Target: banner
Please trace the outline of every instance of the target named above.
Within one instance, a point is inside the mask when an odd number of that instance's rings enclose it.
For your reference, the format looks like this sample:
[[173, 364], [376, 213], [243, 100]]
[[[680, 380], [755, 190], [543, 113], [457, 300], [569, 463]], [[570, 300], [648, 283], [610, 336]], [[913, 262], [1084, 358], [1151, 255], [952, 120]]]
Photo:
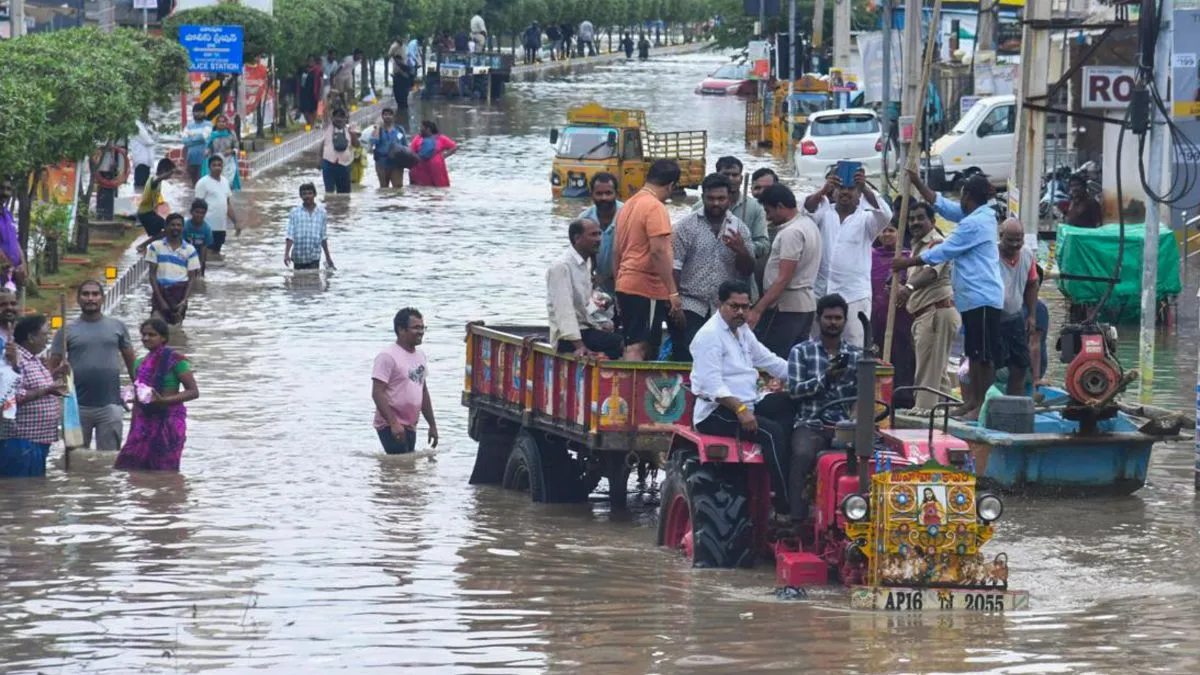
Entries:
[[1171, 107], [1175, 123], [1190, 144], [1186, 146], [1177, 145], [1172, 153], [1172, 180], [1183, 182], [1192, 177], [1191, 191], [1171, 211], [1187, 210], [1189, 215], [1193, 215], [1200, 206], [1200, 181], [1194, 180], [1200, 161], [1196, 148], [1200, 143], [1200, 81], [1198, 59], [1200, 52], [1200, 9], [1175, 9], [1173, 17], [1173, 35]]

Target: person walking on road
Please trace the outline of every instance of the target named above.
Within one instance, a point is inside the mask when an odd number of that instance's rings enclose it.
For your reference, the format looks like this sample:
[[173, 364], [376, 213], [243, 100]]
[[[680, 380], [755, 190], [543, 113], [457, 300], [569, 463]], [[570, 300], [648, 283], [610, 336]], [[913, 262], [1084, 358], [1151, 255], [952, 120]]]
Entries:
[[335, 270], [327, 239], [327, 214], [324, 206], [316, 203], [316, 187], [311, 183], [304, 183], [298, 190], [303, 203], [293, 208], [289, 216], [286, 235], [284, 259], [285, 266], [292, 266], [296, 270], [316, 270], [320, 268], [321, 254], [323, 250], [328, 270]]
[[[910, 268], [907, 282], [898, 289], [897, 300], [899, 305], [905, 307], [913, 318], [911, 328], [915, 365], [914, 384], [948, 393], [953, 389], [953, 383], [948, 371], [951, 346], [961, 327], [961, 319], [954, 303], [949, 262], [935, 265], [924, 265], [914, 271]], [[934, 226], [934, 208], [927, 203], [922, 202], [910, 205], [909, 229], [913, 241], [912, 255], [918, 258], [943, 242], [944, 238]], [[914, 406], [918, 412], [929, 411], [942, 399], [931, 392], [917, 391]]]
[[148, 275], [152, 292], [151, 305], [153, 315], [172, 325], [181, 324], [185, 317], [192, 288], [200, 272], [199, 254], [193, 246], [182, 238], [184, 219], [181, 214], [173, 213], [166, 218], [165, 237], [150, 244], [145, 258], [149, 266]]
[[671, 236], [672, 227], [668, 211], [663, 203], [669, 198], [681, 176], [680, 166], [674, 160], [662, 159], [654, 162], [649, 169], [645, 184], [623, 207], [617, 219], [613, 260], [616, 283], [616, 298], [626, 342], [624, 361], [644, 361], [657, 355], [661, 340], [662, 324], [669, 314], [673, 321], [683, 321], [682, 302], [675, 281]]
[[524, 47], [524, 63], [528, 65], [537, 63], [538, 58], [538, 52], [540, 49], [542, 37], [542, 32], [537, 22], [534, 22], [525, 30], [523, 43]]
[[204, 104], [196, 103], [192, 109], [192, 119], [186, 126], [182, 135], [182, 139], [186, 154], [187, 171], [193, 185], [197, 184], [201, 177], [202, 170], [205, 164], [208, 141], [213, 129], [213, 123], [207, 118]]
[[459, 146], [448, 137], [440, 133], [437, 124], [429, 119], [421, 123], [420, 135], [412, 141], [411, 149], [418, 157], [418, 163], [410, 169], [410, 184], [416, 186], [451, 187], [445, 160], [456, 152]]
[[325, 128], [324, 139], [322, 149], [321, 168], [325, 192], [330, 193], [347, 194], [351, 192], [351, 166], [354, 152], [352, 148], [360, 145], [359, 134], [348, 126], [348, 116], [345, 109], [339, 108], [334, 110]]
[[129, 139], [129, 150], [130, 160], [134, 167], [133, 176], [133, 186], [135, 191], [142, 190], [150, 176], [154, 153], [155, 141], [147, 126], [140, 120], [136, 120], [137, 133]]
[[209, 173], [197, 183], [194, 193], [195, 199], [203, 199], [208, 206], [206, 219], [212, 230], [211, 254], [213, 259], [218, 260], [223, 259], [222, 252], [229, 223], [233, 224], [236, 232], [241, 231], [238, 227], [238, 219], [233, 206], [233, 190], [224, 175], [224, 161], [219, 155], [208, 159]]
[[408, 140], [402, 128], [394, 123], [395, 114], [391, 108], [384, 108], [381, 113], [381, 121], [368, 131], [365, 139], [367, 147], [372, 151], [377, 176], [381, 188], [394, 187], [402, 187], [404, 169], [399, 163], [395, 163], [391, 157], [393, 150], [407, 146]]
[[160, 319], [150, 318], [140, 326], [141, 342], [149, 352], [135, 361], [135, 368], [132, 421], [129, 435], [115, 461], [114, 468], [133, 471], [178, 471], [186, 440], [187, 418], [185, 403], [197, 399], [199, 394], [192, 367], [187, 358], [167, 345], [169, 338], [169, 326]]
[[580, 23], [578, 31], [578, 52], [579, 56], [596, 56], [595, 39], [595, 33], [594, 24], [589, 20], [585, 20]]
[[124, 408], [121, 398], [121, 375], [123, 371], [134, 381], [136, 355], [126, 326], [122, 321], [103, 314], [103, 287], [99, 281], [89, 279], [81, 283], [76, 291], [80, 315], [55, 334], [48, 363], [50, 370], [57, 371], [66, 362], [69, 366], [74, 379], [84, 446], [90, 447], [94, 436], [96, 450], [117, 452], [122, 445]]
[[634, 50], [634, 41], [629, 33], [623, 35], [620, 43], [623, 51], [624, 51], [627, 60], [632, 59]]
[[44, 476], [50, 445], [58, 440], [62, 414], [62, 398], [68, 391], [66, 383], [50, 370], [39, 357], [49, 341], [49, 325], [45, 315], [33, 314], [16, 321], [13, 338], [17, 345], [20, 375], [16, 395], [17, 410], [15, 420], [11, 424], [11, 436], [4, 441], [0, 454], [0, 476]]
[[396, 340], [376, 356], [372, 371], [372, 399], [375, 406], [374, 427], [385, 452], [389, 454], [407, 454], [416, 450], [416, 428], [419, 413], [428, 425], [428, 443], [435, 449], [438, 443], [438, 432], [427, 384], [427, 357], [418, 347], [423, 343], [425, 325], [421, 314], [416, 308], [405, 308], [398, 311], [392, 322]]

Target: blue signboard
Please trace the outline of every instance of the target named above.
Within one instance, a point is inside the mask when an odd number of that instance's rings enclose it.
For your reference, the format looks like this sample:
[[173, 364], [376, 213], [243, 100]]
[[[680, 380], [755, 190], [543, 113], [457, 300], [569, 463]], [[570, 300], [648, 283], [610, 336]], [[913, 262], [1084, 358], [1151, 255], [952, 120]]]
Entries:
[[189, 54], [189, 72], [218, 73], [228, 73], [241, 74], [243, 67], [243, 26], [182, 25], [179, 29], [179, 40]]

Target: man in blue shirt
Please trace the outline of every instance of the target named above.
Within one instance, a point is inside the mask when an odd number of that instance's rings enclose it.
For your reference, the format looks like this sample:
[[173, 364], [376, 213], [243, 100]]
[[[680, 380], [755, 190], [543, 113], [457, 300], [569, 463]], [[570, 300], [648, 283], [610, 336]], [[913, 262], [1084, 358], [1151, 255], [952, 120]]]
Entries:
[[194, 185], [201, 178], [201, 168], [206, 159], [205, 154], [208, 140], [213, 128], [212, 122], [207, 119], [204, 105], [198, 103], [193, 106], [193, 120], [186, 125], [182, 137], [186, 153], [187, 172]]
[[997, 216], [987, 203], [993, 191], [987, 178], [980, 174], [968, 178], [963, 185], [959, 204], [949, 201], [926, 186], [915, 170], [909, 170], [910, 183], [921, 195], [945, 219], [959, 224], [943, 243], [915, 257], [908, 258], [897, 256], [891, 266], [897, 271], [920, 265], [934, 265], [954, 261], [952, 281], [956, 306], [961, 316], [965, 335], [964, 351], [969, 361], [969, 379], [964, 390], [964, 404], [951, 414], [966, 420], [976, 420], [987, 390], [995, 379], [996, 360], [1003, 358], [1000, 325], [1004, 302], [1004, 286], [1000, 271]]
[[624, 203], [617, 198], [617, 178], [610, 173], [600, 172], [593, 175], [590, 182], [590, 187], [593, 206], [581, 212], [576, 219], [593, 221], [600, 225], [601, 233], [601, 244], [595, 258], [594, 270], [597, 286], [611, 295], [615, 293], [614, 282], [614, 272], [612, 268], [612, 252], [615, 235], [616, 218]]

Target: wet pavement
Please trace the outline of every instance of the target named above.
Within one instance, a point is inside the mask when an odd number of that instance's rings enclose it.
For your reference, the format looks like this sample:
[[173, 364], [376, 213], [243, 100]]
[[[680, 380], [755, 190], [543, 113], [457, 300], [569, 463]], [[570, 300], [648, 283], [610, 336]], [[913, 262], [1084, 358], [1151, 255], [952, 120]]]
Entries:
[[[284, 224], [300, 182], [318, 181], [315, 156], [254, 183], [239, 199], [248, 228], [227, 246], [228, 262], [212, 268], [175, 342], [194, 363], [202, 398], [190, 405], [189, 440], [180, 475], [131, 475], [111, 471], [111, 458], [77, 452], [67, 475], [56, 458], [47, 479], [0, 481], [0, 672], [321, 672], [333, 669], [452, 673], [988, 672], [993, 673], [1200, 672], [1200, 551], [1190, 443], [1159, 447], [1148, 486], [1131, 497], [1063, 500], [1010, 498], [992, 550], [1009, 552], [1013, 587], [1032, 591], [1032, 611], [1006, 616], [893, 616], [850, 612], [842, 589], [818, 590], [799, 603], [776, 601], [772, 571], [691, 571], [683, 560], [654, 546], [656, 511], [634, 495], [629, 514], [611, 515], [606, 505], [533, 506], [524, 495], [466, 485], [474, 454], [460, 401], [465, 321], [544, 322], [544, 268], [566, 246], [565, 223], [582, 205], [550, 200], [548, 129], [562, 124], [565, 107], [594, 97], [614, 106], [644, 107], [655, 129], [708, 128], [710, 163], [722, 154], [748, 155], [742, 144], [742, 101], [696, 97], [691, 88], [724, 57], [708, 54], [605, 67], [517, 85], [496, 107], [448, 102], [423, 111], [461, 144], [450, 164], [452, 191], [363, 189], [348, 200], [329, 197], [335, 274], [292, 273], [282, 266]], [[404, 304], [418, 306], [426, 315], [430, 381], [442, 436], [437, 462], [383, 456], [372, 429], [369, 373], [374, 354], [391, 340], [391, 315]], [[1160, 406], [1191, 408], [1196, 362], [1195, 306], [1188, 300], [1185, 337], [1167, 337], [1157, 359]], [[148, 293], [129, 297], [116, 312], [132, 326], [147, 314]], [[1136, 355], [1136, 329], [1125, 328], [1124, 354]], [[754, 156], [748, 169], [774, 163]]]

